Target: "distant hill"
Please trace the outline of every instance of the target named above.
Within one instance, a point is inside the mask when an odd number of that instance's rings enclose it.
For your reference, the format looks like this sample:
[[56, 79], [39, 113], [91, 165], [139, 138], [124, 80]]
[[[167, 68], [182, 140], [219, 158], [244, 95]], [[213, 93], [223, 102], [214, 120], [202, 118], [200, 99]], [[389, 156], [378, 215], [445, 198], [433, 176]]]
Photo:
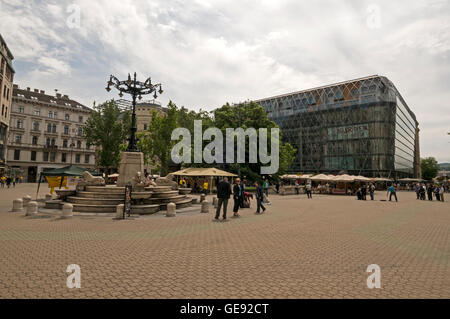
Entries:
[[450, 171], [450, 163], [439, 163], [441, 164], [437, 164], [439, 165], [441, 170], [443, 170]]

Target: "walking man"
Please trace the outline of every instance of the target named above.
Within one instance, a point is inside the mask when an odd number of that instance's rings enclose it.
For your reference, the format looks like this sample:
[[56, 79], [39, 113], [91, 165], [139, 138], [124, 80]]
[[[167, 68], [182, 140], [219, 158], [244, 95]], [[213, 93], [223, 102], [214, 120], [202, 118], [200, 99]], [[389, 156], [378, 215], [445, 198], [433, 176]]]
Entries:
[[373, 202], [374, 198], [375, 187], [373, 183], [371, 183], [369, 187], [369, 191], [370, 197]]
[[228, 201], [230, 197], [231, 193], [231, 187], [228, 181], [228, 177], [225, 177], [217, 186], [217, 190], [218, 204], [215, 217], [215, 220], [219, 220], [220, 212], [223, 203], [223, 218], [224, 222], [226, 220], [227, 210]]
[[396, 191], [393, 185], [392, 185], [388, 188], [389, 200], [390, 202], [393, 195], [394, 196], [396, 201], [397, 202], [398, 202], [397, 195], [396, 196]]
[[299, 195], [299, 188], [300, 186], [298, 180], [295, 181], [295, 186], [296, 194]]
[[264, 194], [262, 189], [258, 182], [255, 182], [256, 191], [257, 209], [256, 214], [260, 214], [261, 213], [260, 209], [262, 208], [264, 213], [266, 210], [266, 209], [263, 204]]
[[233, 193], [234, 207], [233, 209], [234, 217], [238, 217], [240, 216], [238, 212], [239, 210], [241, 200], [243, 197], [242, 189], [240, 185], [240, 180], [238, 177], [235, 182], [235, 184], [233, 188]]
[[307, 198], [310, 199], [312, 198], [312, 194], [311, 190], [312, 190], [311, 182], [308, 182], [306, 186], [306, 188]]
[[440, 195], [440, 199], [443, 203], [444, 201], [444, 191], [445, 193], [444, 185], [441, 185], [439, 193]]

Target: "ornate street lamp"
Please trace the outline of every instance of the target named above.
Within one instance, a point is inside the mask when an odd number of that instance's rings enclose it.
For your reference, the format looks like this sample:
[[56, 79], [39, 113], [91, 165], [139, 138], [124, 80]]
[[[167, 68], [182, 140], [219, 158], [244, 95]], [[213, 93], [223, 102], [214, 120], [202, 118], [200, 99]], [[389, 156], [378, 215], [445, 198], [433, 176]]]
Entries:
[[157, 97], [157, 93], [162, 94], [163, 92], [161, 84], [152, 84], [150, 76], [145, 82], [136, 81], [136, 73], [135, 71], [133, 80], [129, 73], [127, 81], [119, 81], [115, 76], [111, 75], [109, 80], [107, 83], [106, 91], [110, 91], [112, 86], [119, 90], [119, 96], [122, 97], [124, 92], [132, 96], [132, 114], [131, 133], [129, 139], [128, 138], [129, 143], [127, 148], [127, 152], [138, 152], [137, 145], [136, 130], [137, 132], [136, 121], [136, 115], [135, 111], [136, 103], [136, 98], [142, 99], [143, 95], [154, 93], [153, 97], [156, 99]]

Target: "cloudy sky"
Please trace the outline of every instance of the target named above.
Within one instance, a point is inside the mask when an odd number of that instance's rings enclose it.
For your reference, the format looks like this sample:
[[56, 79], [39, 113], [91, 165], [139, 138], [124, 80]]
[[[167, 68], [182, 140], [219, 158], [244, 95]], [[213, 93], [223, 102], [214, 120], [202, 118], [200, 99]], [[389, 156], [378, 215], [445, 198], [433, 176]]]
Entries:
[[256, 99], [375, 74], [384, 75], [392, 80], [418, 118], [421, 129], [421, 156], [435, 156], [440, 162], [450, 162], [450, 136], [445, 134], [450, 131], [450, 0], [344, 1], [257, 0], [253, 1], [233, 0], [160, 1], [114, 0], [67, 0], [48, 1], [0, 0], [0, 31], [14, 55], [15, 82], [22, 87], [40, 88], [52, 93], [56, 87], [62, 93], [89, 106], [95, 101], [100, 102], [118, 95], [104, 90], [110, 73], [124, 79], [128, 72], [137, 71], [142, 80], [150, 75], [155, 83], [161, 82], [165, 91], [159, 100], [165, 105], [169, 100], [192, 109], [213, 109], [225, 103]]

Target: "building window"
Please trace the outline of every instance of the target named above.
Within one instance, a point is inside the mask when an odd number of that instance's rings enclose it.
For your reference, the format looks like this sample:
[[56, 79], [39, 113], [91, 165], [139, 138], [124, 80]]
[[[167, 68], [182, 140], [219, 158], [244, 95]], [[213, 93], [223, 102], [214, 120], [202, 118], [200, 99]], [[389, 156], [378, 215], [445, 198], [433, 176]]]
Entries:
[[76, 154], [76, 158], [75, 161], [76, 163], [80, 163], [81, 155], [80, 154]]
[[66, 113], [65, 116], [65, 120], [69, 121], [70, 119], [70, 115]]
[[23, 127], [23, 121], [21, 120], [17, 120], [17, 128], [22, 129]]
[[86, 144], [86, 149], [89, 150], [90, 150], [90, 144]]
[[68, 140], [64, 139], [63, 142], [63, 148], [67, 148], [68, 146]]
[[46, 146], [50, 146], [51, 141], [50, 138], [47, 138], [46, 141]]
[[40, 109], [35, 109], [34, 114], [34, 115], [39, 116], [40, 116]]
[[62, 153], [61, 156], [61, 161], [62, 163], [66, 163], [67, 159], [67, 154], [66, 153]]
[[147, 130], [147, 124], [144, 124], [144, 130]]
[[77, 141], [77, 148], [80, 149], [81, 149], [81, 143], [82, 145], [81, 141]]
[[36, 151], [31, 151], [31, 161], [36, 161]]
[[85, 155], [85, 164], [88, 164], [90, 160], [90, 155]]
[[82, 128], [78, 128], [78, 133], [77, 134], [78, 136], [82, 136], [82, 132], [83, 132]]
[[37, 145], [38, 143], [38, 137], [37, 136], [33, 136], [32, 139], [32, 145]]
[[24, 106], [19, 106], [18, 109], [18, 113], [24, 113]]
[[57, 113], [58, 112], [54, 111], [53, 116], [54, 119], [57, 119]]
[[18, 161], [19, 159], [20, 161], [20, 150], [14, 150], [14, 160]]
[[4, 114], [5, 105], [3, 104], [2, 104], [2, 117]]
[[39, 122], [35, 122], [37, 121], [33, 122], [33, 130], [35, 131], [39, 131]]
[[67, 135], [69, 134], [69, 126], [65, 125], [67, 126], [64, 126], [64, 134]]
[[79, 116], [79, 123], [83, 123], [83, 116]]
[[55, 133], [56, 133], [56, 130], [57, 126], [58, 125], [54, 124], [52, 126], [52, 132]]
[[43, 160], [44, 162], [48, 162], [49, 158], [49, 153], [48, 152], [44, 152], [43, 155]]
[[53, 117], [53, 112], [52, 111], [48, 111], [48, 117], [51, 118]]
[[56, 153], [55, 152], [51, 152], [50, 155], [50, 162], [55, 162], [56, 157]]
[[20, 135], [16, 135], [15, 138], [15, 142], [18, 144], [22, 143], [21, 142], [22, 136]]
[[56, 141], [55, 142], [55, 138], [52, 138], [51, 141], [51, 145], [54, 146]]
[[50, 133], [51, 133], [52, 127], [53, 126], [49, 123], [47, 126], [47, 132]]

